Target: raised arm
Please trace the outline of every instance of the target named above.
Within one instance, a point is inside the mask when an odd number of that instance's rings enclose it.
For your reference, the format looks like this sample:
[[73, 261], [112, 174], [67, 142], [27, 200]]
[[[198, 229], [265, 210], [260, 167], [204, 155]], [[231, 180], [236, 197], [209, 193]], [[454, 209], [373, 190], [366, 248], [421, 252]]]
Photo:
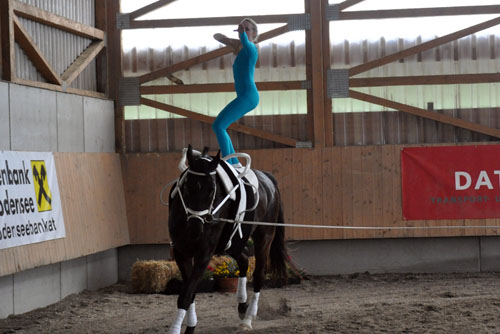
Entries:
[[237, 39], [228, 38], [228, 37], [222, 34], [218, 33], [217, 33], [212, 37], [218, 41], [223, 44], [232, 48], [234, 54], [237, 54], [241, 48], [241, 44], [239, 40]]
[[238, 27], [238, 32], [240, 40], [242, 47], [248, 49], [251, 45], [252, 44], [249, 40], [244, 27], [241, 23]]

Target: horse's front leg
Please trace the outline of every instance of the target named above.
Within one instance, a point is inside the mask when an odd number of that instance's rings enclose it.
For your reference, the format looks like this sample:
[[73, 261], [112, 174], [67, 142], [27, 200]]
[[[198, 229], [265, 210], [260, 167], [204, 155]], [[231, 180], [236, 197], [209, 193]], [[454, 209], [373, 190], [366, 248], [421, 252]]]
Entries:
[[240, 319], [243, 319], [247, 310], [248, 306], [247, 299], [247, 282], [248, 260], [248, 256], [242, 253], [238, 254], [230, 254], [236, 261], [238, 265], [238, 268], [240, 272], [238, 280], [237, 295], [236, 293], [238, 304], [238, 314]]
[[184, 258], [176, 254], [175, 258], [182, 275], [183, 281], [183, 287], [177, 301], [178, 310], [177, 315], [170, 329], [169, 334], [180, 334], [183, 321], [187, 315], [187, 323], [186, 334], [194, 334], [194, 331], [197, 324], [197, 320], [195, 308], [195, 292], [198, 285], [208, 264], [209, 260], [198, 261], [195, 259], [193, 267], [192, 258]]

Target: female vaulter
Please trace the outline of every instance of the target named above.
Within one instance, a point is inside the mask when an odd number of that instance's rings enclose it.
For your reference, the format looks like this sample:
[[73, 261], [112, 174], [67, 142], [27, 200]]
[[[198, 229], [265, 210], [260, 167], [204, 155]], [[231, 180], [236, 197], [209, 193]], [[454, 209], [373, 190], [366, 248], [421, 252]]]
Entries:
[[[259, 102], [259, 94], [254, 81], [254, 73], [258, 55], [257, 49], [254, 43], [258, 40], [258, 30], [256, 22], [249, 18], [245, 18], [239, 25], [237, 30], [239, 34], [239, 41], [227, 38], [225, 35], [215, 33], [214, 38], [220, 42], [233, 48], [237, 56], [233, 64], [233, 76], [237, 97], [226, 106], [219, 114], [216, 118], [212, 127], [216, 135], [221, 151], [223, 157], [235, 152], [230, 138], [227, 132], [229, 126], [247, 113], [256, 108]], [[228, 161], [236, 167], [241, 166], [237, 158], [232, 158]]]

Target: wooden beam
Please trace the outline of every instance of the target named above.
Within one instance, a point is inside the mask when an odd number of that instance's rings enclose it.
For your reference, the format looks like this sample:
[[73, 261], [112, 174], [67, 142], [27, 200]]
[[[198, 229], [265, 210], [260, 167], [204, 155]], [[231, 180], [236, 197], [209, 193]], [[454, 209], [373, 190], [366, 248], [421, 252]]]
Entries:
[[16, 15], [37, 22], [74, 34], [91, 39], [95, 39], [104, 40], [104, 31], [80, 23], [38, 8], [18, 1], [14, 1], [14, 11]]
[[60, 77], [52, 68], [52, 67], [46, 59], [41, 51], [34, 42], [29, 34], [24, 28], [15, 15], [13, 19], [14, 23], [15, 39], [19, 46], [24, 50], [28, 57], [37, 69], [44, 77], [49, 83], [55, 84], [62, 85], [62, 81]]
[[[233, 52], [233, 49], [229, 47], [224, 47], [201, 55], [194, 57], [173, 65], [139, 76], [139, 83], [142, 84], [165, 76], [168, 74], [176, 72], [207, 61], [211, 60], [229, 53]], [[259, 36], [259, 42], [275, 37], [288, 32], [288, 26], [287, 25], [280, 27], [264, 33]]]
[[361, 78], [349, 78], [349, 87], [368, 87], [410, 85], [435, 85], [458, 84], [494, 83], [500, 82], [500, 73], [481, 73], [477, 74], [445, 75], [412, 76], [381, 77]]
[[283, 15], [278, 15], [243, 16], [210, 17], [208, 18], [189, 18], [171, 19], [149, 20], [130, 21], [130, 29], [161, 28], [188, 27], [211, 26], [233, 25], [237, 25], [245, 18], [249, 17], [256, 21], [257, 24], [287, 23], [291, 20], [297, 19], [305, 14], [291, 14]]
[[148, 5], [138, 9], [134, 11], [129, 14], [130, 20], [133, 20], [144, 15], [169, 4], [176, 0], [159, 0], [157, 1], [152, 3]]
[[108, 97], [104, 94], [99, 92], [77, 89], [71, 87], [63, 88], [62, 86], [43, 82], [34, 81], [23, 79], [18, 78], [14, 78], [12, 82], [17, 84], [39, 88], [53, 91], [62, 92], [78, 95], [91, 97], [104, 99]]
[[321, 0], [306, 0], [306, 13], [309, 12], [311, 19], [311, 29], [306, 31], [306, 52], [310, 54], [306, 67], [306, 78], [312, 82], [312, 89], [308, 91], [307, 95], [308, 103], [308, 121], [312, 122], [312, 137], [313, 147], [317, 148], [321, 148], [325, 147], [325, 114], [324, 110], [325, 90], [324, 84], [327, 80], [324, 80], [323, 43], [323, 39], [315, 36], [322, 36], [322, 21]]
[[338, 4], [339, 10], [342, 11], [361, 2], [365, 1], [363, 0], [346, 0]]
[[87, 48], [68, 68], [62, 75], [61, 78], [66, 86], [69, 86], [77, 77], [90, 63], [100, 52], [104, 47], [104, 41], [95, 41], [90, 44]]
[[[203, 84], [181, 85], [170, 85], [148, 86], [140, 86], [140, 93], [145, 95], [152, 94], [176, 94], [199, 93], [226, 92], [235, 92], [234, 83], [216, 83], [212, 84]], [[275, 82], [258, 82], [256, 85], [259, 91], [288, 90], [298, 90], [305, 89], [304, 85], [306, 81], [277, 81]]]
[[[163, 110], [169, 112], [213, 125], [215, 118], [170, 105], [142, 97], [141, 98], [141, 103], [150, 107]], [[229, 129], [257, 137], [286, 145], [296, 148], [297, 140], [290, 138], [278, 135], [262, 130], [253, 128], [236, 123], [229, 125]]]
[[349, 71], [349, 75], [353, 76], [384, 65], [399, 59], [403, 58], [425, 51], [438, 46], [477, 32], [497, 25], [500, 23], [500, 16], [484, 22], [461, 30], [435, 39], [415, 46], [378, 59], [353, 67]]
[[15, 78], [16, 67], [15, 58], [15, 48], [13, 15], [13, 0], [0, 1], [0, 33], [1, 31], [0, 39], [2, 55], [1, 53], [2, 69], [2, 80], [11, 81]]
[[500, 138], [500, 129], [492, 128], [457, 118], [415, 107], [389, 100], [352, 90], [349, 90], [350, 97], [356, 99], [390, 108], [408, 113], [447, 124], [488, 135], [495, 137]]
[[500, 5], [487, 5], [485, 6], [467, 6], [447, 7], [425, 8], [400, 9], [380, 10], [356, 11], [350, 11], [340, 12], [338, 20], [349, 20], [372, 19], [404, 18], [424, 17], [435, 16], [466, 15], [491, 14], [500, 13]]

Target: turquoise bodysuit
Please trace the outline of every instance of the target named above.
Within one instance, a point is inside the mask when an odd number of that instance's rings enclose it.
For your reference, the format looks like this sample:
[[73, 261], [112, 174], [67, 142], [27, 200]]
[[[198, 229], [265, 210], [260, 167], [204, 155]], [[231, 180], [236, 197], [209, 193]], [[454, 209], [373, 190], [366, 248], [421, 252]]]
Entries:
[[[216, 135], [221, 151], [223, 157], [235, 152], [230, 138], [226, 130], [230, 124], [234, 122], [258, 106], [259, 100], [259, 95], [254, 80], [254, 72], [258, 54], [256, 46], [248, 40], [246, 33], [242, 31], [239, 35], [242, 47], [235, 60], [233, 66], [233, 75], [237, 97], [226, 106], [219, 114], [215, 120], [212, 127]], [[231, 158], [229, 162], [232, 164], [238, 163], [237, 158]]]

